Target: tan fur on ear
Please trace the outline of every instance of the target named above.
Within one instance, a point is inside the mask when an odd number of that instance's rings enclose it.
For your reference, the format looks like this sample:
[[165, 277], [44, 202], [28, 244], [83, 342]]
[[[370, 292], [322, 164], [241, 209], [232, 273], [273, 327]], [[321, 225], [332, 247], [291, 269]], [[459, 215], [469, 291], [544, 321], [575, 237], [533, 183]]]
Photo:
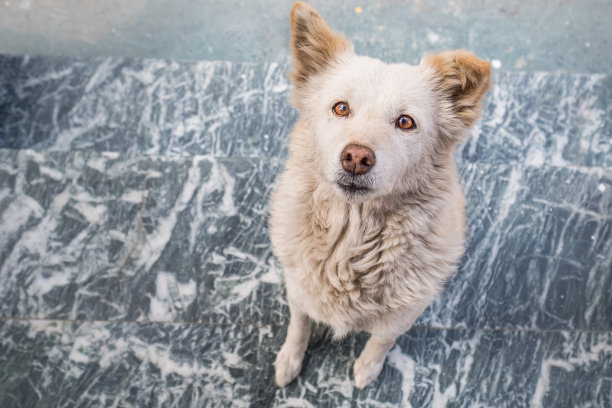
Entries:
[[299, 87], [305, 84], [309, 77], [319, 72], [332, 62], [340, 53], [352, 50], [352, 45], [340, 34], [332, 30], [314, 8], [302, 2], [296, 2], [291, 9], [291, 46], [294, 58], [294, 69], [291, 74], [291, 78], [294, 84]]
[[435, 70], [435, 87], [444, 97], [449, 99], [453, 106], [453, 110], [458, 119], [467, 127], [471, 126], [480, 115], [482, 99], [491, 86], [491, 78], [490, 63], [478, 58], [469, 51], [459, 50], [444, 52], [426, 57], [423, 62]]

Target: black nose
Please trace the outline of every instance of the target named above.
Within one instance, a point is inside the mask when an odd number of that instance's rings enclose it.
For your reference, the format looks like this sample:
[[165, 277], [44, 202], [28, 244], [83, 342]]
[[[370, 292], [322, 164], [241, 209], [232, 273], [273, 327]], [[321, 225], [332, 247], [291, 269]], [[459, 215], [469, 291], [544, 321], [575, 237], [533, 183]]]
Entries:
[[357, 174], [359, 175], [367, 173], [375, 164], [375, 155], [373, 151], [367, 147], [354, 144], [350, 144], [345, 147], [342, 152], [340, 157], [343, 169], [347, 172]]

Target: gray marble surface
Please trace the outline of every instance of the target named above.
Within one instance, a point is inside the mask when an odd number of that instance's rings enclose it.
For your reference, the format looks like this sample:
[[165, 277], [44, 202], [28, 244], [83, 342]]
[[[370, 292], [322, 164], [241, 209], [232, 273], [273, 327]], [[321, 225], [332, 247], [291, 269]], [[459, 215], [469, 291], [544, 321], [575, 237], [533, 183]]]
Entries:
[[[127, 159], [116, 153], [80, 152], [40, 152], [28, 150], [0, 150], [0, 215], [4, 226], [0, 268], [0, 296], [4, 301], [0, 308], [4, 317], [186, 321], [287, 323], [280, 269], [271, 254], [266, 227], [266, 201], [283, 161], [276, 159], [150, 156]], [[469, 242], [464, 262], [445, 293], [420, 320], [420, 324], [448, 327], [464, 327], [611, 330], [612, 200], [612, 173], [606, 169], [468, 164], [461, 167], [462, 181], [469, 205]]]
[[456, 155], [470, 214], [468, 248], [460, 268], [445, 290], [394, 348], [376, 385], [361, 391], [353, 389], [351, 365], [367, 338], [361, 333], [333, 343], [326, 327], [316, 327], [301, 376], [284, 391], [273, 386], [271, 363], [284, 337], [288, 316], [280, 268], [271, 253], [266, 224], [266, 203], [286, 154], [286, 136], [297, 116], [285, 101], [289, 88], [283, 64], [68, 58], [0, 57], [0, 330], [0, 406], [266, 406], [557, 407], [612, 407], [612, 184], [610, 78], [606, 75], [543, 73], [498, 73], [481, 121]]
[[[59, 151], [78, 150], [112, 151], [130, 154], [192, 155], [197, 154], [246, 157], [277, 157], [286, 155], [286, 138], [298, 115], [286, 102], [289, 89], [287, 65], [274, 63], [185, 62], [115, 58], [83, 58], [1, 57], [0, 62], [0, 83], [6, 84], [0, 92], [0, 110], [4, 117], [0, 124], [0, 148], [24, 148]], [[606, 75], [495, 72], [494, 85], [487, 98], [483, 117], [472, 132], [472, 137], [457, 153], [458, 161], [499, 163], [518, 162], [537, 166], [547, 164], [558, 166], [612, 166], [612, 78]]]
[[464, 329], [455, 330], [419, 328], [412, 330], [397, 341], [375, 385], [360, 391], [351, 384], [353, 362], [367, 339], [361, 334], [335, 343], [325, 328], [315, 327], [305, 359], [303, 371], [296, 381], [283, 390], [274, 386], [272, 362], [286, 328], [266, 325], [194, 325], [159, 323], [133, 323], [48, 321], [0, 321], [0, 405], [5, 406], [139, 406], [284, 407], [475, 407], [571, 407], [580, 406], [609, 407], [612, 390], [609, 378], [612, 371], [612, 336], [608, 333], [583, 333], [559, 331], [488, 331]]

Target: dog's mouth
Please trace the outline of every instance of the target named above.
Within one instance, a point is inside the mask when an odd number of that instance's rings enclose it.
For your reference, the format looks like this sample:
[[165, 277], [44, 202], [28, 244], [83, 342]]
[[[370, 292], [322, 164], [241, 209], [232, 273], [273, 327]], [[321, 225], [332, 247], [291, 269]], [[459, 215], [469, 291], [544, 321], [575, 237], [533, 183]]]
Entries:
[[371, 178], [366, 176], [360, 176], [344, 173], [338, 175], [336, 179], [336, 183], [341, 190], [347, 195], [351, 197], [359, 195], [364, 195], [372, 191], [372, 186], [373, 182]]
[[354, 183], [349, 184], [345, 185], [346, 184], [337, 183], [340, 188], [345, 192], [351, 194], [364, 194], [372, 190], [368, 187], [360, 186]]

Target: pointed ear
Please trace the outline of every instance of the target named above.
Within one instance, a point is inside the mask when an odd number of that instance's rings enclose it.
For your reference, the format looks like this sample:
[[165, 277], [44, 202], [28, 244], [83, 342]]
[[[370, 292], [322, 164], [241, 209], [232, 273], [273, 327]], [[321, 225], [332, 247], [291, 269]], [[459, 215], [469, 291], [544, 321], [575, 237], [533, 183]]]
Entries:
[[307, 4], [297, 1], [292, 7], [290, 20], [291, 26], [291, 44], [294, 60], [294, 67], [291, 78], [296, 87], [303, 87], [311, 76], [321, 71], [334, 61], [339, 54], [348, 51], [352, 51], [352, 46], [342, 35], [332, 31], [317, 11]]
[[433, 81], [435, 90], [451, 104], [451, 108], [454, 114], [466, 127], [470, 127], [480, 115], [482, 99], [491, 86], [491, 79], [490, 64], [486, 61], [480, 59], [470, 52], [463, 50], [442, 52], [427, 57], [421, 62], [433, 69]]

